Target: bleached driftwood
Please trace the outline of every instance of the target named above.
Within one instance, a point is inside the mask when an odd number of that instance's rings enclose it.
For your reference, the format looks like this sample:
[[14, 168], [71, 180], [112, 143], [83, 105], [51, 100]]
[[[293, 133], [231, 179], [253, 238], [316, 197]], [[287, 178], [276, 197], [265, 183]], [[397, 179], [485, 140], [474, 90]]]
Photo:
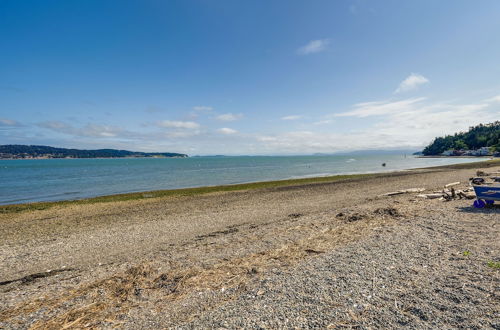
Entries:
[[432, 193], [430, 194], [420, 194], [416, 196], [420, 198], [431, 199], [439, 198], [443, 197], [443, 193]]
[[391, 196], [403, 194], [408, 193], [416, 193], [420, 192], [425, 191], [425, 188], [407, 188], [409, 189], [405, 189], [396, 191], [383, 194], [380, 196]]
[[449, 183], [444, 186], [446, 188], [458, 185], [461, 183], [459, 182], [452, 182], [454, 183]]
[[465, 190], [463, 191], [459, 191], [458, 190], [457, 195], [461, 200], [462, 198], [467, 199], [472, 199], [476, 198], [476, 196], [474, 192], [466, 192]]

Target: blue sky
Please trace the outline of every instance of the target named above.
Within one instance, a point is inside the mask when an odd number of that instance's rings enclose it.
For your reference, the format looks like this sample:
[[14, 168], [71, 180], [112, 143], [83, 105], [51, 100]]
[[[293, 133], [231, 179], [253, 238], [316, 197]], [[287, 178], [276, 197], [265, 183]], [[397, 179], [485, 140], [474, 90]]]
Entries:
[[131, 150], [183, 152], [190, 154], [300, 154], [358, 149], [421, 148], [436, 136], [466, 130], [469, 126], [500, 119], [500, 0], [467, 1], [374, 1], [352, 0], [324, 1], [149, 0], [133, 1], [17, 1], [1, 0], [0, 5], [0, 144], [36, 144], [82, 148], [122, 148]]

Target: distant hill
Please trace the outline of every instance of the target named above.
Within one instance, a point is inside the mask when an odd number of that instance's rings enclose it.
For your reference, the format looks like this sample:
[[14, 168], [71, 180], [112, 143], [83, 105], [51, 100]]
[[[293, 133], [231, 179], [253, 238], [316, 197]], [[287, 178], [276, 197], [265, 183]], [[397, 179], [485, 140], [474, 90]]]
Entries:
[[424, 155], [439, 155], [448, 150], [476, 150], [485, 147], [491, 147], [492, 151], [500, 152], [500, 121], [496, 121], [489, 124], [482, 124], [469, 128], [469, 131], [457, 133], [443, 137], [438, 137], [422, 151]]
[[19, 159], [32, 158], [112, 158], [135, 157], [171, 157], [184, 158], [189, 156], [185, 154], [175, 153], [155, 153], [137, 152], [124, 150], [108, 149], [88, 150], [57, 148], [48, 146], [26, 145], [0, 145], [0, 159], [13, 158]]

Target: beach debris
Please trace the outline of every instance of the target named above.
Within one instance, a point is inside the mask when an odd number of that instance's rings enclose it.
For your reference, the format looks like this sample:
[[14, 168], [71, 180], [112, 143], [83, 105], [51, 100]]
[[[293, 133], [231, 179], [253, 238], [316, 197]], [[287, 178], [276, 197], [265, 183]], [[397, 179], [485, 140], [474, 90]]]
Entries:
[[479, 170], [476, 172], [476, 176], [480, 177], [485, 176], [489, 176], [489, 174], [483, 171]]
[[473, 192], [458, 191], [457, 194], [457, 196], [461, 199], [475, 199], [476, 197], [475, 193]]
[[443, 195], [442, 193], [433, 193], [429, 194], [420, 194], [416, 196], [420, 198], [431, 199], [439, 198], [443, 197]]
[[390, 192], [380, 195], [383, 196], [391, 196], [403, 194], [410, 193], [415, 193], [422, 192], [426, 190], [425, 188], [408, 188], [410, 189], [405, 189], [392, 192]]
[[445, 185], [445, 189], [446, 188], [458, 185], [461, 183], [459, 182], [452, 182], [454, 183], [449, 183]]
[[391, 196], [395, 195], [404, 194], [404, 192], [402, 191], [394, 191], [396, 192], [392, 192], [386, 193], [380, 196]]
[[452, 186], [450, 189], [444, 189], [440, 191], [435, 191], [429, 194], [420, 194], [416, 197], [427, 199], [439, 199], [442, 201], [449, 201], [457, 199], [473, 199], [476, 197], [473, 188], [467, 188], [455, 190]]
[[473, 184], [479, 185], [485, 183], [485, 179], [480, 177], [474, 177], [469, 179], [470, 183]]

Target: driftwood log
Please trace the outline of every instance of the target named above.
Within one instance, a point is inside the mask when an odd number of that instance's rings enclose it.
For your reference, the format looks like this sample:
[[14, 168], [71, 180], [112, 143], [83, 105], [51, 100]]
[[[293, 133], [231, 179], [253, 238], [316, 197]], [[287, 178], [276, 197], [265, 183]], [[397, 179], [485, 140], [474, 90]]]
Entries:
[[380, 196], [391, 196], [403, 194], [408, 193], [416, 193], [425, 191], [425, 188], [407, 188], [409, 189], [405, 189], [396, 191], [383, 194]]

